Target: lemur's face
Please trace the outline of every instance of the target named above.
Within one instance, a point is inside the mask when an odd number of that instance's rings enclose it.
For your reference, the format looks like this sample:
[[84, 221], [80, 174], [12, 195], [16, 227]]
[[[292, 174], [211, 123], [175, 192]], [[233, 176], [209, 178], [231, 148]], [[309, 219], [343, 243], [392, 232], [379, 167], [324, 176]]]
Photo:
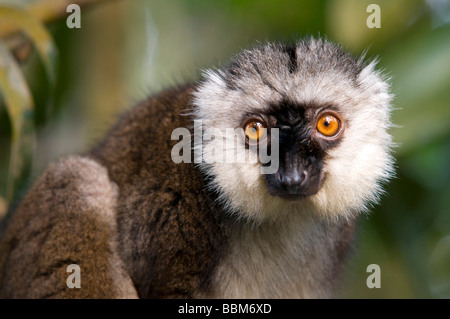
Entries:
[[[390, 155], [391, 138], [387, 131], [390, 125], [390, 104], [391, 96], [388, 92], [388, 85], [374, 69], [374, 62], [366, 65], [361, 61], [356, 61], [338, 47], [323, 40], [310, 40], [291, 46], [271, 44], [240, 54], [227, 69], [208, 73], [195, 94], [196, 119], [203, 121], [203, 128], [241, 128], [243, 133], [236, 151], [242, 152], [247, 161], [243, 163], [205, 163], [201, 165], [202, 170], [212, 177], [211, 187], [219, 191], [223, 203], [232, 211], [237, 212], [258, 221], [300, 211], [318, 214], [327, 217], [348, 216], [366, 208], [368, 203], [376, 201], [381, 191], [380, 183], [388, 179], [392, 173], [392, 159]], [[260, 144], [269, 151], [276, 150], [277, 158], [272, 157], [270, 162], [261, 161], [258, 149]], [[273, 165], [275, 160], [277, 165], [275, 171], [265, 174], [262, 168]], [[216, 144], [217, 138], [202, 144], [203, 151]]]

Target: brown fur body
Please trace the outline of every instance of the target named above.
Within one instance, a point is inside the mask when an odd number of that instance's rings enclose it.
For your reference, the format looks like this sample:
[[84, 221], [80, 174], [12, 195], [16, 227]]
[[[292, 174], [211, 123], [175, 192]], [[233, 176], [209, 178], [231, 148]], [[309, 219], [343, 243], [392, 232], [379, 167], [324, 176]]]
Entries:
[[140, 296], [145, 297], [193, 297], [196, 291], [208, 288], [208, 279], [223, 249], [226, 239], [225, 230], [221, 219], [225, 214], [218, 212], [213, 199], [206, 190], [203, 176], [193, 164], [175, 164], [171, 158], [171, 149], [176, 142], [169, 139], [174, 128], [192, 126], [192, 118], [179, 115], [191, 107], [191, 88], [184, 88], [180, 90], [170, 90], [140, 105], [121, 121], [118, 126], [110, 135], [92, 154], [109, 170], [111, 178], [119, 187], [118, 223], [120, 236], [121, 254], [127, 265]]

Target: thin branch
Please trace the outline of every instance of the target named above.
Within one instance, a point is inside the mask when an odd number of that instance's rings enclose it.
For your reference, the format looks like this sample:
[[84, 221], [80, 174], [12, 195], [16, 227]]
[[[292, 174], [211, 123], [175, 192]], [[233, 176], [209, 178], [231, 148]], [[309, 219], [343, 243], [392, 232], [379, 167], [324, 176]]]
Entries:
[[8, 205], [5, 199], [3, 199], [0, 195], [0, 221], [6, 216]]

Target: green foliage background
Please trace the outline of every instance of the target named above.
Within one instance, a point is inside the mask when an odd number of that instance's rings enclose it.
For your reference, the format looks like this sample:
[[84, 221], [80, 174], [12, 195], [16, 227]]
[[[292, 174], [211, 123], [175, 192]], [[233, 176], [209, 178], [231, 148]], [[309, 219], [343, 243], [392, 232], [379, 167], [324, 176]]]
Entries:
[[[196, 0], [124, 0], [120, 1], [105, 1], [93, 7], [82, 8], [82, 29], [67, 29], [64, 18], [46, 25], [59, 52], [57, 80], [54, 90], [50, 90], [45, 65], [35, 52], [21, 67], [32, 93], [35, 107], [34, 122], [37, 137], [29, 181], [34, 180], [51, 160], [70, 153], [85, 151], [101, 138], [118, 114], [146, 96], [171, 85], [198, 78], [202, 69], [227, 63], [230, 57], [241, 50], [267, 40], [290, 40], [309, 35], [322, 35], [339, 42], [357, 57], [367, 48], [368, 57], [380, 57], [379, 65], [391, 78], [392, 90], [395, 95], [393, 121], [398, 127], [391, 129], [396, 143], [397, 177], [387, 187], [387, 194], [371, 214], [362, 217], [355, 254], [349, 264], [341, 296], [352, 298], [450, 298], [450, 2], [442, 0], [361, 1], [357, 0], [316, 1], [225, 0], [221, 1]], [[5, 199], [11, 144], [11, 124], [4, 102], [0, 102], [0, 195]], [[368, 289], [366, 285], [366, 267], [373, 263], [381, 266], [381, 289]], [[370, 29], [366, 27], [367, 5], [376, 2], [381, 8], [381, 29]], [[28, 183], [22, 182], [15, 193], [15, 199], [20, 198]], [[13, 1], [24, 5], [31, 1]]]

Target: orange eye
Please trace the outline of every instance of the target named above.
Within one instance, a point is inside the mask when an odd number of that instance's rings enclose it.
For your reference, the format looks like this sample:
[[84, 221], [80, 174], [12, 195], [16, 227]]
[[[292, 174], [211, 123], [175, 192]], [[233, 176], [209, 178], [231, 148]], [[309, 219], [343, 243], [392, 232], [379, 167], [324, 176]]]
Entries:
[[322, 116], [321, 116], [318, 121], [316, 126], [318, 132], [327, 137], [331, 137], [335, 135], [339, 132], [339, 129], [341, 124], [338, 118], [330, 114], [326, 114]]
[[258, 142], [263, 139], [266, 135], [266, 128], [264, 128], [262, 123], [255, 120], [251, 120], [244, 125], [244, 131], [248, 141], [253, 142]]

